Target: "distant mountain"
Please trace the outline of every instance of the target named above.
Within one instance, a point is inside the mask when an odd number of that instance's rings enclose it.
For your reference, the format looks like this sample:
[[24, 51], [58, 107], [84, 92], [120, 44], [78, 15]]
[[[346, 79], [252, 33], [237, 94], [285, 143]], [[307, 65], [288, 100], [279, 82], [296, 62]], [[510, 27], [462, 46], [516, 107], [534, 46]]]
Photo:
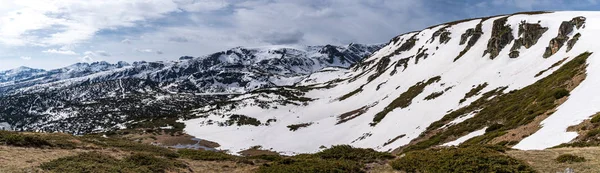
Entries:
[[277, 46], [254, 48], [244, 48], [240, 47], [195, 58], [186, 56], [177, 61], [163, 62], [137, 62], [130, 64], [123, 62], [112, 64], [105, 62], [79, 63], [66, 67], [47, 71], [23, 67], [16, 69], [0, 72], [0, 104], [5, 104], [0, 109], [0, 122], [6, 122], [16, 129], [43, 131], [60, 131], [78, 134], [124, 127], [126, 123], [135, 120], [146, 120], [159, 117], [179, 118], [182, 113], [195, 107], [199, 107], [230, 96], [262, 88], [281, 86], [290, 86], [312, 73], [327, 67], [348, 68], [384, 45], [371, 45], [351, 44], [346, 46], [311, 46], [293, 47]]

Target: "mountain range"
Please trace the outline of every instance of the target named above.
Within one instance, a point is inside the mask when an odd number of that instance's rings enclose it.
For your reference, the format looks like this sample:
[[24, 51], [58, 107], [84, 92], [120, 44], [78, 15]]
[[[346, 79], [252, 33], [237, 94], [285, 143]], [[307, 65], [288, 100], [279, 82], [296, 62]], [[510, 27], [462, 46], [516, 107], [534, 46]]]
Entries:
[[257, 146], [284, 154], [315, 153], [328, 146], [344, 144], [390, 152], [410, 151], [434, 147], [476, 144], [493, 144], [520, 149], [544, 149], [561, 145], [589, 145], [598, 143], [599, 130], [591, 119], [600, 111], [600, 97], [596, 96], [600, 81], [595, 41], [600, 34], [600, 12], [529, 12], [455, 21], [396, 36], [387, 43], [375, 45], [319, 46], [244, 48], [240, 47], [200, 57], [182, 56], [179, 61], [162, 62], [108, 63], [81, 63], [55, 70], [42, 70], [23, 67], [0, 73], [0, 121], [17, 130], [82, 134], [151, 125], [158, 128], [178, 128], [197, 138], [220, 143], [218, 149], [227, 150], [233, 153]]

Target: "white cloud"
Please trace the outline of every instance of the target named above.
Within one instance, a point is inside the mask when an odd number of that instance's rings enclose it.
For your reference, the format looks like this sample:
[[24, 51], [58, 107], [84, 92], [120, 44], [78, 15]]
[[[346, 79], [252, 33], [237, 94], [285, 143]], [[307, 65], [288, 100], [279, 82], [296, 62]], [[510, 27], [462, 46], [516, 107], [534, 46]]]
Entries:
[[175, 1], [180, 7], [182, 9], [186, 11], [195, 12], [207, 12], [221, 9], [226, 7], [230, 4], [224, 0], [175, 0]]
[[108, 52], [101, 50], [97, 50], [99, 51], [88, 51], [84, 52], [84, 55], [95, 56], [93, 57], [101, 56], [106, 57], [111, 56]]
[[29, 56], [21, 56], [20, 59], [26, 60], [30, 60], [33, 59]]
[[76, 55], [78, 54], [73, 51], [69, 50], [57, 49], [49, 49], [41, 52], [46, 53], [55, 54], [70, 55]]
[[122, 42], [120, 43], [130, 44], [133, 42], [129, 39], [124, 39], [120, 41]]
[[117, 1], [89, 1], [67, 0], [58, 1], [42, 0], [26, 0], [28, 1], [2, 2], [4, 8], [0, 9], [0, 43], [7, 45], [27, 45], [60, 46], [68, 44], [72, 44], [81, 43], [94, 37], [98, 31], [109, 29], [115, 30], [121, 27], [131, 27], [135, 26], [140, 22], [164, 17], [165, 14], [179, 10], [177, 4], [171, 1], [157, 0], [139, 0]]
[[164, 53], [164, 52], [160, 50], [146, 49], [135, 49], [135, 51], [142, 53], [154, 53], [159, 54], [159, 55]]

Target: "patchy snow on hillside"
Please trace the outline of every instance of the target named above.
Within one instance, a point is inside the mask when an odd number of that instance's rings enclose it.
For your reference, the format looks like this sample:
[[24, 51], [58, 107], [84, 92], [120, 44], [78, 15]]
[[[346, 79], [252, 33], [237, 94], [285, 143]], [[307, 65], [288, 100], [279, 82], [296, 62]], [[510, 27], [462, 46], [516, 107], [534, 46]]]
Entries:
[[481, 129], [470, 133], [457, 139], [453, 141], [442, 144], [442, 146], [456, 146], [474, 137], [483, 135], [484, 133], [485, 135], [485, 131], [487, 128], [488, 127]]
[[[520, 53], [519, 58], [509, 58], [514, 40], [499, 51], [498, 56], [492, 59], [490, 53], [484, 54], [491, 36], [492, 25], [494, 21], [505, 16], [496, 16], [486, 20], [476, 19], [448, 26], [450, 40], [446, 43], [440, 43], [438, 36], [434, 41], [430, 41], [432, 34], [447, 25], [442, 25], [416, 32], [407, 33], [395, 38], [387, 45], [363, 61], [364, 64], [347, 71], [323, 71], [315, 73], [299, 83], [303, 86], [340, 79], [331, 86], [307, 91], [304, 96], [316, 100], [298, 105], [284, 105], [273, 103], [276, 107], [263, 108], [258, 104], [241, 104], [231, 109], [221, 109], [197, 114], [200, 118], [184, 121], [186, 125], [185, 131], [196, 137], [220, 143], [220, 149], [236, 152], [257, 145], [287, 154], [318, 152], [320, 146], [348, 144], [358, 147], [367, 147], [382, 151], [389, 151], [407, 144], [418, 136], [432, 123], [440, 119], [450, 111], [466, 106], [482, 96], [479, 94], [459, 102], [475, 86], [485, 83], [489, 84], [478, 93], [483, 93], [502, 87], [508, 87], [505, 91], [523, 88], [552, 73], [556, 67], [536, 78], [537, 73], [568, 56], [567, 61], [586, 51], [594, 52], [599, 49], [594, 46], [599, 32], [600, 12], [557, 12], [537, 15], [519, 14], [508, 17], [507, 23], [512, 29], [514, 38], [519, 38], [518, 30], [519, 22], [536, 23], [549, 28], [537, 42], [529, 48], [522, 47], [517, 49]], [[600, 98], [595, 98], [591, 88], [598, 88], [596, 80], [586, 80], [571, 95], [568, 101], [558, 109], [556, 113], [542, 123], [544, 128], [537, 133], [525, 139], [515, 148], [544, 148], [570, 141], [575, 134], [566, 132], [566, 127], [580, 122], [596, 112], [600, 111]], [[565, 45], [555, 54], [547, 58], [542, 57], [548, 44], [557, 34], [562, 21], [568, 21], [577, 16], [587, 17], [586, 27], [572, 31], [582, 35], [574, 48], [567, 53]], [[383, 110], [397, 97], [419, 82], [425, 81], [440, 75], [440, 80], [424, 87], [422, 92], [418, 94], [406, 108], [396, 108], [391, 111], [375, 126], [370, 125], [375, 115]], [[270, 119], [277, 119], [268, 125], [252, 126], [227, 126], [223, 127], [206, 122], [221, 120], [228, 115], [242, 115], [254, 118], [264, 123]], [[474, 27], [481, 22], [483, 32], [480, 38], [460, 59], [454, 60], [468, 44], [458, 44], [466, 30]], [[600, 79], [597, 75], [599, 61], [591, 57], [588, 78]], [[288, 126], [304, 123], [311, 124], [292, 132]], [[439, 97], [429, 100], [423, 99], [431, 93], [445, 91]], [[344, 122], [338, 122], [342, 115], [357, 115]], [[483, 134], [486, 130], [469, 133], [465, 138]], [[471, 117], [467, 115], [454, 121], [457, 123]], [[397, 138], [391, 144], [383, 145], [389, 140]], [[424, 52], [428, 56], [418, 56]], [[551, 137], [551, 133], [558, 135]], [[420, 57], [417, 63], [416, 57]]]

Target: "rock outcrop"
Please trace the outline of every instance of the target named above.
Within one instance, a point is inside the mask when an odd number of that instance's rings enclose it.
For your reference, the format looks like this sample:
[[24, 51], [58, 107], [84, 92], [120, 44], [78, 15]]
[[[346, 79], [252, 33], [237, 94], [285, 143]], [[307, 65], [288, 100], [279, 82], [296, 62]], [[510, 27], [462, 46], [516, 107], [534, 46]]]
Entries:
[[487, 45], [487, 50], [484, 51], [484, 56], [488, 53], [490, 53], [490, 58], [493, 59], [499, 55], [500, 51], [514, 39], [510, 25], [506, 25], [507, 19], [507, 17], [506, 17], [495, 20], [493, 23], [492, 30], [492, 35]]
[[[555, 38], [551, 39], [549, 45], [546, 49], [543, 55], [544, 58], [547, 58], [555, 54], [564, 44], [569, 38], [568, 34], [569, 35], [572, 31], [573, 33], [574, 28], [580, 29], [580, 28], [584, 27], [585, 22], [586, 18], [581, 16], [577, 17], [576, 17], [569, 21], [563, 21], [560, 26], [559, 29], [558, 34]], [[577, 41], [576, 40], [571, 43], [573, 44]]]
[[523, 46], [528, 49], [529, 48], [537, 43], [538, 41], [548, 29], [547, 27], [543, 27], [538, 23], [534, 24], [530, 23], [525, 23], [527, 22], [523, 21], [519, 24], [518, 34], [519, 38], [515, 40], [515, 42], [512, 47], [510, 52], [509, 55], [510, 58], [515, 58], [519, 56], [519, 52], [518, 49], [519, 49]]

